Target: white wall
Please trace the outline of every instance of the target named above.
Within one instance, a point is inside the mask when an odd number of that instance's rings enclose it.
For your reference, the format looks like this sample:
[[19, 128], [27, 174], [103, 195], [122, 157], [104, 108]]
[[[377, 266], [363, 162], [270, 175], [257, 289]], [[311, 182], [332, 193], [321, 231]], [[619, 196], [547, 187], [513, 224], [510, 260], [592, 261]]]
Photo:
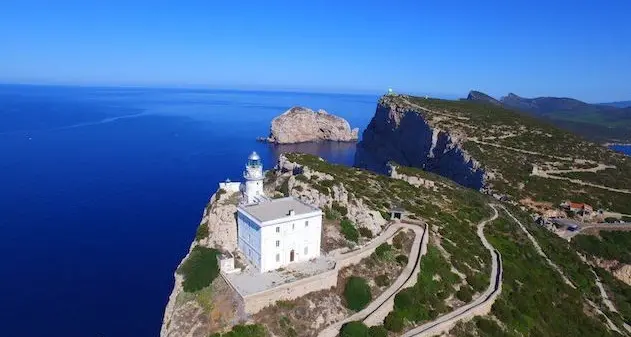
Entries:
[[219, 188], [226, 190], [228, 192], [233, 192], [231, 193], [239, 192], [240, 190], [241, 182], [220, 182], [219, 184]]
[[[263, 272], [283, 267], [291, 263], [290, 259], [291, 251], [294, 251], [294, 262], [299, 262], [304, 261], [320, 256], [322, 221], [322, 213], [318, 211], [307, 215], [288, 218], [283, 221], [262, 227], [261, 233], [262, 253], [261, 266], [260, 270]], [[279, 246], [275, 246], [278, 240]], [[305, 224], [308, 220], [308, 226]], [[307, 251], [305, 255], [305, 247]]]
[[238, 236], [238, 247], [246, 258], [259, 269], [261, 265], [261, 229], [257, 223], [246, 215], [238, 210], [237, 214]]

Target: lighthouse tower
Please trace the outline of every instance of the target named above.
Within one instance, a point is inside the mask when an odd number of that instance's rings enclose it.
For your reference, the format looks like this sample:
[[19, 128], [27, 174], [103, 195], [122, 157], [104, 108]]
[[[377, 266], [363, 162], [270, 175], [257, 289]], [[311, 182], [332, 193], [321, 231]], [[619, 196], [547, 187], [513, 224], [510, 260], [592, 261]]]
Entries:
[[253, 203], [258, 202], [265, 198], [263, 187], [263, 170], [261, 161], [260, 157], [256, 152], [252, 152], [249, 156], [243, 175], [245, 179], [245, 199], [246, 203]]

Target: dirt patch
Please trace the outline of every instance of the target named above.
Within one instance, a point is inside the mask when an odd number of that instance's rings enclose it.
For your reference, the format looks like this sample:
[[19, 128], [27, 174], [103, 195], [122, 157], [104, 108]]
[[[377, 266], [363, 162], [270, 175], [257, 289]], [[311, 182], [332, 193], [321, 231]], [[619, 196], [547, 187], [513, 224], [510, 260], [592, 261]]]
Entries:
[[265, 308], [253, 316], [253, 320], [258, 323], [263, 324], [276, 336], [293, 336], [308, 337], [317, 336], [318, 332], [327, 326], [342, 319], [351, 313], [343, 306], [341, 298], [334, 289], [330, 289], [311, 293], [297, 299], [290, 301], [279, 301], [275, 305]]
[[322, 224], [323, 228], [321, 236], [321, 244], [322, 248], [325, 252], [329, 252], [340, 248], [347, 247], [348, 243], [342, 235], [340, 231], [341, 226], [339, 220], [330, 220], [325, 217]]

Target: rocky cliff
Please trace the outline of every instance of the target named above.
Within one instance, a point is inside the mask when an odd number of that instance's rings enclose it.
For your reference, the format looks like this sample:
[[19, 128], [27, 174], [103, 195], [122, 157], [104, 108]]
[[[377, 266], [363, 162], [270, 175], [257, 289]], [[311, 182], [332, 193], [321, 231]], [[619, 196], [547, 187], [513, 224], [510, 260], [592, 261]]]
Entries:
[[401, 165], [415, 167], [444, 176], [470, 188], [479, 189], [485, 186], [486, 173], [477, 161], [470, 157], [461, 145], [466, 136], [455, 131], [443, 130], [424, 118], [422, 114], [398, 103], [398, 98], [385, 96], [380, 99], [374, 116], [363, 134], [362, 140], [358, 145], [355, 160], [355, 166], [368, 169], [387, 174], [388, 162], [393, 161]]
[[351, 129], [350, 124], [343, 118], [330, 114], [323, 110], [314, 111], [308, 108], [302, 107], [293, 107], [272, 120], [270, 134], [265, 140], [272, 143], [286, 144], [319, 141], [357, 141], [358, 137], [358, 128]]

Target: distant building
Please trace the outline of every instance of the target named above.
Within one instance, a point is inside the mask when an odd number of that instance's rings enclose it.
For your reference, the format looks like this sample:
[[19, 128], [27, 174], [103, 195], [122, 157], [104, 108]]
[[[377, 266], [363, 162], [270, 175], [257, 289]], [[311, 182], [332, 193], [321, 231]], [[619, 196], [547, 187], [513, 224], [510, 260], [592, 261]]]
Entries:
[[579, 203], [570, 201], [566, 201], [559, 206], [567, 211], [574, 212], [575, 214], [584, 215], [588, 215], [592, 213], [593, 213], [593, 207], [585, 203]]
[[[286, 266], [294, 262], [303, 262], [320, 256], [322, 223], [322, 211], [317, 207], [305, 203], [293, 197], [270, 199], [266, 197], [263, 188], [263, 167], [259, 156], [254, 152], [249, 156], [244, 173], [245, 182], [237, 189], [243, 193], [241, 202], [237, 208], [237, 244], [239, 249], [250, 263], [254, 265], [260, 272], [266, 272]], [[228, 181], [219, 185], [223, 188], [236, 189], [235, 183]]]

